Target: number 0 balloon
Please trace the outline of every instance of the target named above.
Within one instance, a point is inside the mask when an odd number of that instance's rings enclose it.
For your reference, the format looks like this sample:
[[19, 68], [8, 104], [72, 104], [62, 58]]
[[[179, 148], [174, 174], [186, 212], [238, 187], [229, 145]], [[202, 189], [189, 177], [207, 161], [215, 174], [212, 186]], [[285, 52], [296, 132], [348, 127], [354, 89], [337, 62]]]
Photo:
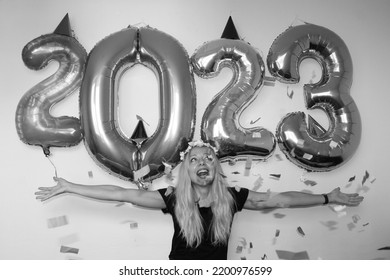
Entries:
[[[100, 41], [90, 53], [86, 69], [85, 77], [81, 89], [81, 116], [84, 133], [85, 143], [93, 158], [104, 168], [123, 179], [134, 180], [135, 176], [134, 172], [144, 167], [148, 167], [150, 172], [144, 176], [142, 180], [151, 180], [163, 174], [164, 168], [163, 162], [174, 164], [179, 163], [181, 144], [192, 139], [194, 128], [196, 101], [193, 75], [190, 70], [188, 55], [178, 41], [164, 33], [151, 28], [136, 28], [130, 27], [113, 34]], [[156, 132], [138, 146], [121, 132], [117, 119], [118, 94], [116, 93], [122, 73], [136, 64], [141, 64], [151, 69], [155, 74], [158, 81], [160, 94], [160, 120]]]
[[298, 70], [301, 61], [306, 58], [311, 58], [316, 60], [322, 68], [322, 76], [319, 82], [315, 84], [305, 84], [304, 91], [307, 109], [319, 108], [326, 112], [329, 120], [329, 129], [321, 135], [315, 135], [308, 132], [304, 113], [300, 112], [288, 114], [278, 125], [276, 135], [281, 149], [291, 161], [299, 166], [312, 171], [328, 171], [336, 168], [350, 159], [359, 145], [361, 134], [361, 121], [358, 109], [350, 94], [353, 70], [351, 57], [347, 47], [342, 39], [333, 32], [323, 27], [310, 24], [306, 24], [289, 28], [274, 41], [270, 49], [267, 59], [267, 63], [270, 73], [282, 82], [291, 83], [297, 83], [300, 79]]

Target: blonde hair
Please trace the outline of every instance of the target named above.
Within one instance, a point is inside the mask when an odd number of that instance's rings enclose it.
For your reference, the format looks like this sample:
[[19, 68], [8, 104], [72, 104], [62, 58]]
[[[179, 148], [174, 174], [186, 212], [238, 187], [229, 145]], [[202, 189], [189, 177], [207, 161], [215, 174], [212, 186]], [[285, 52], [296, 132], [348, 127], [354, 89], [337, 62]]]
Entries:
[[213, 149], [210, 149], [215, 160], [215, 177], [212, 183], [211, 189], [209, 194], [212, 202], [211, 207], [213, 216], [210, 229], [203, 228], [202, 218], [197, 205], [195, 191], [192, 186], [191, 180], [189, 174], [189, 153], [186, 154], [182, 163], [179, 169], [179, 178], [175, 190], [175, 195], [176, 201], [174, 211], [181, 229], [181, 233], [187, 243], [187, 246], [196, 247], [200, 245], [205, 230], [210, 230], [212, 244], [227, 244], [230, 233], [230, 230], [233, 217], [233, 213], [232, 209], [234, 202], [233, 198], [227, 188], [227, 183], [220, 164]]

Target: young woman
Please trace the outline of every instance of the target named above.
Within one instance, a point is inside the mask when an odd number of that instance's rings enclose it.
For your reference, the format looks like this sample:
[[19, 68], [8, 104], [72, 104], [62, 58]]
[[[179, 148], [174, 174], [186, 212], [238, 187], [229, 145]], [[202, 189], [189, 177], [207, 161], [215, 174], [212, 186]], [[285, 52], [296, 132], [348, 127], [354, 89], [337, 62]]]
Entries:
[[258, 210], [268, 208], [301, 207], [321, 205], [329, 203], [351, 206], [358, 206], [364, 198], [356, 194], [344, 194], [337, 188], [327, 194], [311, 194], [293, 191], [274, 194], [252, 191], [245, 188], [237, 188], [229, 187], [226, 181], [214, 147], [206, 143], [198, 141], [190, 143], [186, 151], [182, 153], [183, 162], [180, 166], [176, 188], [170, 187], [153, 191], [148, 191], [137, 189], [128, 189], [111, 185], [98, 185], [94, 186], [71, 183], [61, 178], [55, 178], [57, 185], [53, 187], [42, 187], [35, 193], [38, 199], [42, 201], [63, 193], [71, 193], [91, 198], [102, 200], [126, 202], [145, 207], [161, 209], [166, 213], [170, 213], [173, 219], [174, 229], [171, 251], [169, 257], [171, 259], [227, 259], [227, 246], [234, 214], [243, 209]]

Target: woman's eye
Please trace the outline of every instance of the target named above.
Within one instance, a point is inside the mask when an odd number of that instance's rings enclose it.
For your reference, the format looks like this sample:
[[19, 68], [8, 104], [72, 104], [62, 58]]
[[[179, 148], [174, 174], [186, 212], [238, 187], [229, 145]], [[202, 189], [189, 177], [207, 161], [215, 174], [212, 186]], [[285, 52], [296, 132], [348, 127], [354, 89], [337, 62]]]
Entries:
[[212, 161], [213, 159], [214, 158], [210, 155], [209, 155], [205, 158], [209, 161]]
[[191, 158], [190, 161], [192, 163], [197, 161], [197, 159], [195, 158]]

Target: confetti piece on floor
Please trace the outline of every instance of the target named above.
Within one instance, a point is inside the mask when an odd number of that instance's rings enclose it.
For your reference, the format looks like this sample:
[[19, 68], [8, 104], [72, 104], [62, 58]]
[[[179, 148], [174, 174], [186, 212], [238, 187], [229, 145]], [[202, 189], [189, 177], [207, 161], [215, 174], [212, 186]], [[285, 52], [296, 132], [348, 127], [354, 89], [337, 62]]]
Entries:
[[352, 176], [354, 177], [349, 178], [348, 182], [351, 182], [355, 180], [356, 176]]
[[369, 177], [369, 173], [366, 171], [365, 170], [365, 175], [363, 177], [362, 181], [362, 185], [364, 185], [364, 184]]
[[279, 237], [280, 233], [280, 231], [278, 228], [275, 233], [275, 237]]
[[243, 260], [246, 260], [246, 257], [242, 257], [239, 259]]
[[274, 213], [274, 215], [273, 213], [274, 217], [280, 219], [285, 217], [287, 215], [279, 213]]
[[376, 178], [375, 178], [369, 182], [371, 183], [371, 184], [375, 182], [376, 180]]
[[284, 250], [276, 250], [276, 252], [278, 256], [279, 259], [290, 260], [309, 260], [309, 257], [307, 251], [295, 252], [288, 251]]
[[297, 231], [301, 236], [305, 236], [305, 234], [302, 228], [299, 226], [298, 228], [297, 226]]
[[360, 220], [360, 216], [358, 215], [354, 215], [353, 214], [352, 219], [355, 224]]
[[251, 241], [249, 244], [249, 248], [252, 249], [253, 247], [253, 245]]
[[248, 176], [250, 175], [250, 171], [252, 166], [252, 161], [253, 157], [252, 156], [248, 156], [246, 161], [245, 166], [244, 176]]
[[93, 172], [92, 171], [88, 171], [88, 174], [89, 178], [93, 178]]
[[368, 223], [363, 224], [364, 227], [370, 224]]
[[281, 176], [281, 174], [269, 174], [270, 178], [277, 180], [279, 180]]
[[261, 260], [265, 260], [268, 259], [267, 255], [265, 253], [262, 258], [261, 256]]
[[385, 246], [387, 247], [383, 247], [376, 250], [390, 250], [390, 246]]
[[242, 253], [243, 247], [241, 246], [237, 246], [236, 251], [237, 255], [238, 254]]
[[61, 246], [60, 251], [62, 253], [70, 253], [77, 254], [79, 253], [79, 249], [66, 246]]
[[232, 174], [241, 174], [241, 173], [237, 171], [233, 171], [235, 172], [232, 172]]
[[68, 220], [67, 216], [61, 216], [57, 217], [49, 218], [47, 221], [48, 228], [54, 228], [67, 225], [68, 224]]

